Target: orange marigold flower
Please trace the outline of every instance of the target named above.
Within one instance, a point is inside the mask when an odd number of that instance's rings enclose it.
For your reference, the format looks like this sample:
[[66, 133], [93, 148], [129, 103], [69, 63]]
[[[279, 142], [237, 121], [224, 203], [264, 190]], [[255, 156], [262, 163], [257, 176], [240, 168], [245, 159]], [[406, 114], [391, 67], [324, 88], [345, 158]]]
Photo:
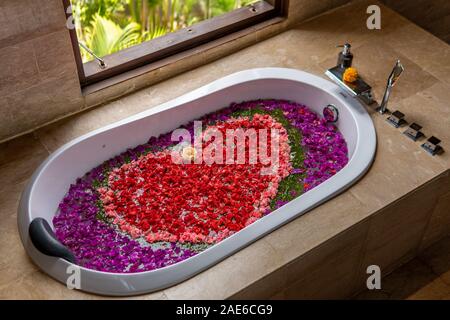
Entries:
[[343, 75], [343, 79], [344, 81], [352, 83], [356, 81], [358, 77], [358, 73], [356, 69], [352, 67], [350, 67], [346, 69]]

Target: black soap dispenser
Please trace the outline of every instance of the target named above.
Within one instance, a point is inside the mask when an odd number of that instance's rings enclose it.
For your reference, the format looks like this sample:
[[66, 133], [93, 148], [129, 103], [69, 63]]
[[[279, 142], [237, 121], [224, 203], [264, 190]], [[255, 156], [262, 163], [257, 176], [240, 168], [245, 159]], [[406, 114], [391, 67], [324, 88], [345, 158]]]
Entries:
[[351, 67], [353, 58], [353, 54], [350, 51], [351, 45], [348, 43], [344, 44], [337, 47], [341, 47], [344, 49], [339, 53], [338, 57], [337, 66], [338, 66], [343, 69], [345, 69]]

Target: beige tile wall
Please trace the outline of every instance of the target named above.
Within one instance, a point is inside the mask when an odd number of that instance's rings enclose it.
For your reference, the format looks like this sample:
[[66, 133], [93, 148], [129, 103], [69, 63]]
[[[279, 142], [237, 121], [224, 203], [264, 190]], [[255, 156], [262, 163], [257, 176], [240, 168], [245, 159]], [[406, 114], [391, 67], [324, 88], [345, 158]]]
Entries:
[[39, 1], [27, 0], [1, 0], [0, 5], [0, 135], [0, 141], [24, 132], [60, 117], [65, 114], [72, 113], [80, 109], [84, 102], [79, 84], [74, 57], [66, 24], [66, 20], [62, 0], [43, 0]]
[[[295, 258], [289, 263], [267, 275], [231, 297], [233, 299], [346, 299], [366, 289], [367, 269], [368, 265], [379, 265], [383, 278], [401, 265], [414, 257], [437, 240], [450, 235], [450, 177], [448, 171], [418, 189], [327, 241], [314, 247], [313, 234], [325, 232], [322, 230], [303, 230], [299, 227], [303, 219], [308, 218], [308, 214], [281, 229], [290, 228], [290, 237], [280, 238], [277, 230], [264, 239], [273, 246], [280, 257], [286, 259], [297, 256], [301, 246], [311, 246], [310, 250], [305, 254]], [[347, 193], [337, 197], [342, 199], [336, 210], [345, 212], [352, 201]], [[311, 244], [299, 243], [291, 234], [310, 233], [307, 238], [311, 238]], [[320, 214], [320, 210], [327, 213], [329, 202], [320, 207], [315, 214]]]
[[288, 28], [296, 22], [310, 18], [325, 11], [350, 2], [350, 0], [290, 0], [288, 19], [282, 23], [268, 27], [236, 40], [227, 41], [204, 55], [197, 55], [136, 78], [88, 95], [83, 95], [78, 79], [74, 57], [66, 24], [66, 20], [62, 0], [42, 0], [38, 1], [28, 0], [1, 0], [0, 6], [0, 142], [7, 140], [89, 107], [101, 104], [179, 73], [214, 60], [262, 40]]
[[422, 251], [428, 248], [429, 246], [438, 241], [447, 235], [450, 235], [450, 172], [447, 171], [447, 174], [442, 178], [441, 187], [444, 188], [444, 192], [439, 192], [439, 196], [437, 199], [436, 205], [434, 208], [423, 237], [419, 250]]

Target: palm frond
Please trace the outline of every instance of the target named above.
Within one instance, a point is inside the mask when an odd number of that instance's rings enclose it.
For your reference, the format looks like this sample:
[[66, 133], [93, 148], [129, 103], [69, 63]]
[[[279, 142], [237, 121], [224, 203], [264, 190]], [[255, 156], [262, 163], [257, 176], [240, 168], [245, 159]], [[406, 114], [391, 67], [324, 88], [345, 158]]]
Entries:
[[119, 25], [112, 21], [97, 14], [96, 13], [89, 28], [86, 28], [86, 45], [96, 54], [101, 57], [118, 51], [138, 43], [140, 26], [136, 23], [132, 22], [122, 29]]

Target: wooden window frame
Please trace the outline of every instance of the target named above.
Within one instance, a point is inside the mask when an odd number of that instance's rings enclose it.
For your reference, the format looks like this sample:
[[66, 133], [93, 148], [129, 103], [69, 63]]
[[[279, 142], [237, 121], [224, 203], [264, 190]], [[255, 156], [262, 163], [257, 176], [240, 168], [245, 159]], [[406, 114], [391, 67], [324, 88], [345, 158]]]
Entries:
[[[251, 6], [240, 8], [216, 17], [202, 21], [191, 26], [139, 44], [106, 56], [101, 58], [106, 62], [106, 68], [101, 68], [97, 60], [92, 60], [85, 63], [82, 62], [81, 53], [75, 28], [70, 29], [70, 36], [73, 48], [81, 86], [84, 87], [101, 81], [157, 61], [190, 49], [270, 19], [286, 16], [287, 12], [288, 0], [267, 0], [258, 2]], [[70, 0], [63, 0], [64, 8], [68, 18], [71, 14], [67, 9], [70, 4]]]

